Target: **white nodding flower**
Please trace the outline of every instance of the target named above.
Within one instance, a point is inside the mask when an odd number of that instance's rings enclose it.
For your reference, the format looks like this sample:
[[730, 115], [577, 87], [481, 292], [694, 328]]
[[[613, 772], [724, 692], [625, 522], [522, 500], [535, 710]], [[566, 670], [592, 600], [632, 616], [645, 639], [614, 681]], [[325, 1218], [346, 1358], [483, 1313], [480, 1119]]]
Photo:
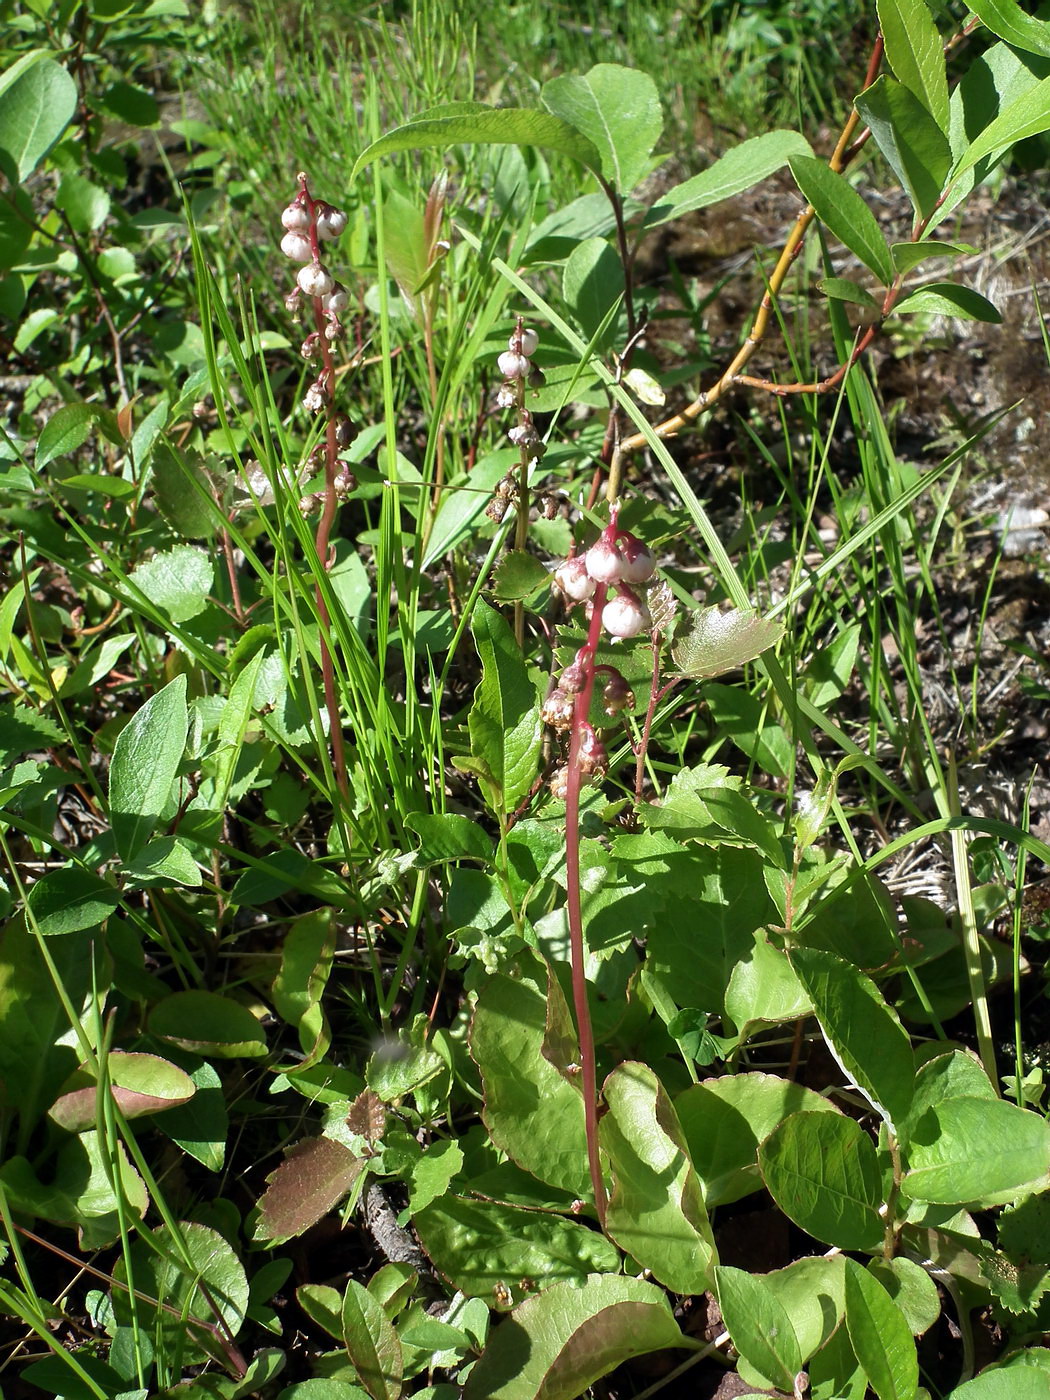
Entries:
[[633, 535], [628, 534], [620, 538], [620, 545], [623, 561], [621, 577], [626, 581], [632, 583], [642, 583], [648, 581], [655, 571], [655, 558], [647, 546]]
[[309, 239], [301, 232], [293, 230], [285, 233], [281, 240], [280, 247], [282, 252], [293, 261], [303, 263], [311, 261], [313, 255]]
[[619, 552], [606, 537], [602, 536], [590, 548], [585, 555], [586, 567], [591, 577], [599, 582], [609, 584], [619, 582], [622, 576], [623, 561]]
[[335, 283], [331, 275], [323, 265], [315, 262], [301, 268], [297, 275], [297, 283], [304, 294], [313, 297], [325, 297], [333, 291]]
[[284, 209], [281, 216], [282, 225], [288, 231], [304, 233], [308, 230], [310, 221], [308, 212], [304, 205], [294, 202]]
[[636, 636], [650, 625], [650, 617], [646, 606], [628, 592], [622, 592], [605, 604], [602, 614], [602, 623], [607, 632], [615, 638], [627, 639]]
[[588, 573], [584, 558], [575, 556], [562, 563], [555, 571], [554, 577], [558, 586], [567, 597], [574, 602], [585, 601], [593, 595], [596, 585], [595, 581]]
[[325, 240], [330, 240], [338, 238], [346, 228], [348, 220], [347, 212], [329, 205], [325, 205], [317, 211], [316, 222], [318, 238]]
[[340, 284], [336, 283], [333, 291], [323, 298], [322, 305], [325, 312], [338, 314], [346, 310], [349, 304], [349, 296], [346, 288]]
[[539, 339], [537, 332], [533, 329], [527, 328], [521, 332], [521, 352], [526, 356], [532, 356], [538, 347]]
[[501, 373], [508, 379], [522, 379], [526, 377], [530, 368], [528, 359], [525, 355], [509, 350], [502, 353], [498, 359], [498, 366]]

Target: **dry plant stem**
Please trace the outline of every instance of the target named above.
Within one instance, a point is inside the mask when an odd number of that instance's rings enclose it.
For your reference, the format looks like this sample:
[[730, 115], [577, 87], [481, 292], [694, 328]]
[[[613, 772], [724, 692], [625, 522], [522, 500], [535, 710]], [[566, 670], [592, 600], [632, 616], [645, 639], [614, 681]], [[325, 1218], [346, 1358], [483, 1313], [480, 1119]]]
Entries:
[[594, 659], [601, 634], [601, 618], [606, 592], [605, 585], [598, 585], [592, 598], [592, 611], [587, 641], [579, 655], [585, 676], [584, 686], [575, 696], [568, 764], [566, 795], [566, 842], [567, 910], [570, 940], [573, 998], [580, 1052], [588, 1162], [596, 1213], [604, 1229], [607, 1201], [601, 1169], [598, 1136], [596, 1060], [587, 989], [580, 881], [580, 794], [583, 776], [580, 765], [580, 744], [589, 727], [589, 714], [595, 679]]
[[[770, 320], [775, 299], [782, 288], [788, 272], [800, 252], [805, 235], [815, 216], [812, 206], [807, 205], [798, 216], [773, 270], [750, 332], [731, 362], [711, 388], [703, 392], [679, 414], [654, 427], [653, 431], [660, 439], [673, 436], [708, 410], [732, 387], [741, 383], [751, 382], [755, 387], [773, 387], [788, 393], [784, 386], [770, 386], [764, 381], [745, 381], [739, 375], [764, 339]], [[844, 125], [828, 164], [832, 170], [842, 173], [860, 117], [854, 110]], [[619, 458], [642, 449], [646, 442], [645, 434], [638, 433], [622, 442], [614, 460], [614, 471], [622, 470]], [[883, 41], [881, 33], [875, 41], [863, 87], [868, 87], [875, 79], [882, 61]], [[873, 338], [875, 328], [869, 328]]]

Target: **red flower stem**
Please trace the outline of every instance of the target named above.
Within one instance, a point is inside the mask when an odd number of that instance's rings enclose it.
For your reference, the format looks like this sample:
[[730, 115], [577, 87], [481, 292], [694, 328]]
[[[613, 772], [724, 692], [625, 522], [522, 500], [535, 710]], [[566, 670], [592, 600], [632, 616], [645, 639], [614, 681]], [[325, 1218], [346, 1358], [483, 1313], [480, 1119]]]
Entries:
[[588, 1161], [595, 1206], [600, 1223], [605, 1224], [607, 1201], [599, 1154], [596, 1058], [587, 987], [580, 883], [580, 795], [583, 776], [579, 761], [581, 742], [590, 731], [589, 714], [595, 679], [594, 659], [601, 634], [601, 619], [606, 593], [605, 585], [598, 584], [593, 595], [588, 639], [577, 658], [584, 673], [584, 685], [575, 697], [566, 786], [566, 840], [567, 914], [569, 927], [573, 998], [580, 1052]]

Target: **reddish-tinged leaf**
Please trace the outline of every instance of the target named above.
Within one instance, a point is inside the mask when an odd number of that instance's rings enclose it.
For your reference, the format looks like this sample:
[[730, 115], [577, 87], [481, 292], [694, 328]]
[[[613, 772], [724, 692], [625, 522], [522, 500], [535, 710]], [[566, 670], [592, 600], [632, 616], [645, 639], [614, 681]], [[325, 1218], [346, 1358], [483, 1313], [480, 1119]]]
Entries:
[[268, 1185], [259, 1202], [259, 1213], [253, 1233], [255, 1239], [278, 1243], [297, 1236], [319, 1220], [350, 1191], [366, 1164], [340, 1143], [324, 1136], [299, 1142], [268, 1178]]

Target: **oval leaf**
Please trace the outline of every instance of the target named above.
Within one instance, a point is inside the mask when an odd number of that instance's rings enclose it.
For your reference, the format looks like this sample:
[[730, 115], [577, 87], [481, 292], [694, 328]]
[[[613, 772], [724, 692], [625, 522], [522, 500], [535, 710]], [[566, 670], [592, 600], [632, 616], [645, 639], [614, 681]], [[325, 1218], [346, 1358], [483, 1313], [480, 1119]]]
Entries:
[[801, 1351], [787, 1310], [761, 1277], [738, 1269], [719, 1266], [715, 1271], [717, 1297], [724, 1321], [735, 1346], [744, 1360], [768, 1382], [789, 1393], [794, 1389], [794, 1378], [802, 1366]]
[[205, 991], [173, 992], [152, 1010], [148, 1022], [150, 1033], [184, 1049], [221, 1058], [254, 1057], [265, 1055], [267, 1050], [263, 1028], [253, 1014], [242, 1004], [219, 994]]
[[912, 314], [920, 312], [996, 324], [1002, 323], [1002, 316], [995, 306], [983, 296], [970, 288], [951, 283], [929, 283], [898, 302], [894, 309], [897, 314]]
[[351, 1190], [366, 1165], [365, 1161], [340, 1143], [322, 1136], [298, 1142], [267, 1179], [267, 1187], [257, 1204], [259, 1212], [253, 1231], [253, 1239], [272, 1243], [280, 1243], [299, 1235], [319, 1220]]
[[8, 154], [17, 173], [17, 183], [24, 181], [58, 140], [74, 116], [77, 102], [77, 86], [68, 72], [52, 59], [35, 55], [25, 55], [20, 72], [5, 74], [0, 97], [0, 150]]
[[[112, 1096], [126, 1118], [134, 1118], [182, 1105], [193, 1097], [196, 1087], [189, 1075], [161, 1057], [135, 1052], [111, 1051], [105, 1063]], [[95, 1125], [100, 1106], [96, 1077], [86, 1066], [82, 1066], [66, 1082], [58, 1099], [49, 1112], [49, 1116], [67, 1131], [78, 1132]]]
[[982, 1097], [957, 1097], [934, 1105], [913, 1129], [903, 1188], [913, 1199], [942, 1204], [1001, 1204], [1028, 1192], [1045, 1189], [1050, 1179], [1050, 1128], [1041, 1116], [1003, 1100], [992, 1100]]
[[594, 144], [600, 156], [602, 177], [619, 193], [626, 194], [651, 170], [653, 148], [661, 132], [663, 121], [656, 84], [647, 73], [613, 64], [597, 64], [585, 75], [565, 75], [547, 81], [542, 91], [543, 105]]
[[878, 1211], [882, 1200], [881, 1179], [874, 1143], [854, 1120], [835, 1114], [802, 1112], [785, 1119], [759, 1147], [758, 1160], [762, 1176], [774, 1200], [789, 1218], [819, 1241], [846, 1250], [877, 1250], [884, 1233]]
[[690, 621], [688, 631], [676, 640], [672, 649], [672, 655], [681, 675], [696, 680], [709, 679], [737, 669], [757, 657], [780, 639], [784, 631], [782, 624], [739, 609], [721, 610], [715, 605], [698, 611]]
[[342, 1302], [341, 1315], [344, 1344], [362, 1383], [373, 1400], [396, 1400], [400, 1394], [403, 1362], [400, 1342], [380, 1303], [360, 1284], [353, 1280], [348, 1283]]
[[120, 903], [120, 892], [90, 872], [74, 866], [48, 872], [28, 892], [26, 903], [39, 932], [45, 936], [61, 935], [98, 927]]
[[646, 216], [645, 227], [650, 228], [699, 209], [721, 202], [751, 187], [787, 164], [792, 156], [812, 156], [812, 150], [805, 138], [795, 131], [775, 130], [744, 141], [714, 162], [710, 167], [662, 195]]
[[788, 162], [801, 191], [820, 219], [837, 239], [842, 243], [886, 285], [893, 281], [894, 271], [889, 247], [871, 210], [845, 178], [817, 159], [807, 156], [792, 156]]
[[132, 860], [145, 846], [170, 798], [172, 787], [185, 746], [188, 730], [185, 675], [180, 675], [147, 701], [117, 737], [111, 761], [109, 779], [110, 818], [117, 847], [123, 859]]
[[592, 1383], [634, 1356], [683, 1345], [684, 1340], [661, 1290], [643, 1280], [592, 1274], [581, 1287], [564, 1282], [523, 1303], [494, 1330], [486, 1350], [470, 1372], [463, 1390], [464, 1400], [578, 1400]]

